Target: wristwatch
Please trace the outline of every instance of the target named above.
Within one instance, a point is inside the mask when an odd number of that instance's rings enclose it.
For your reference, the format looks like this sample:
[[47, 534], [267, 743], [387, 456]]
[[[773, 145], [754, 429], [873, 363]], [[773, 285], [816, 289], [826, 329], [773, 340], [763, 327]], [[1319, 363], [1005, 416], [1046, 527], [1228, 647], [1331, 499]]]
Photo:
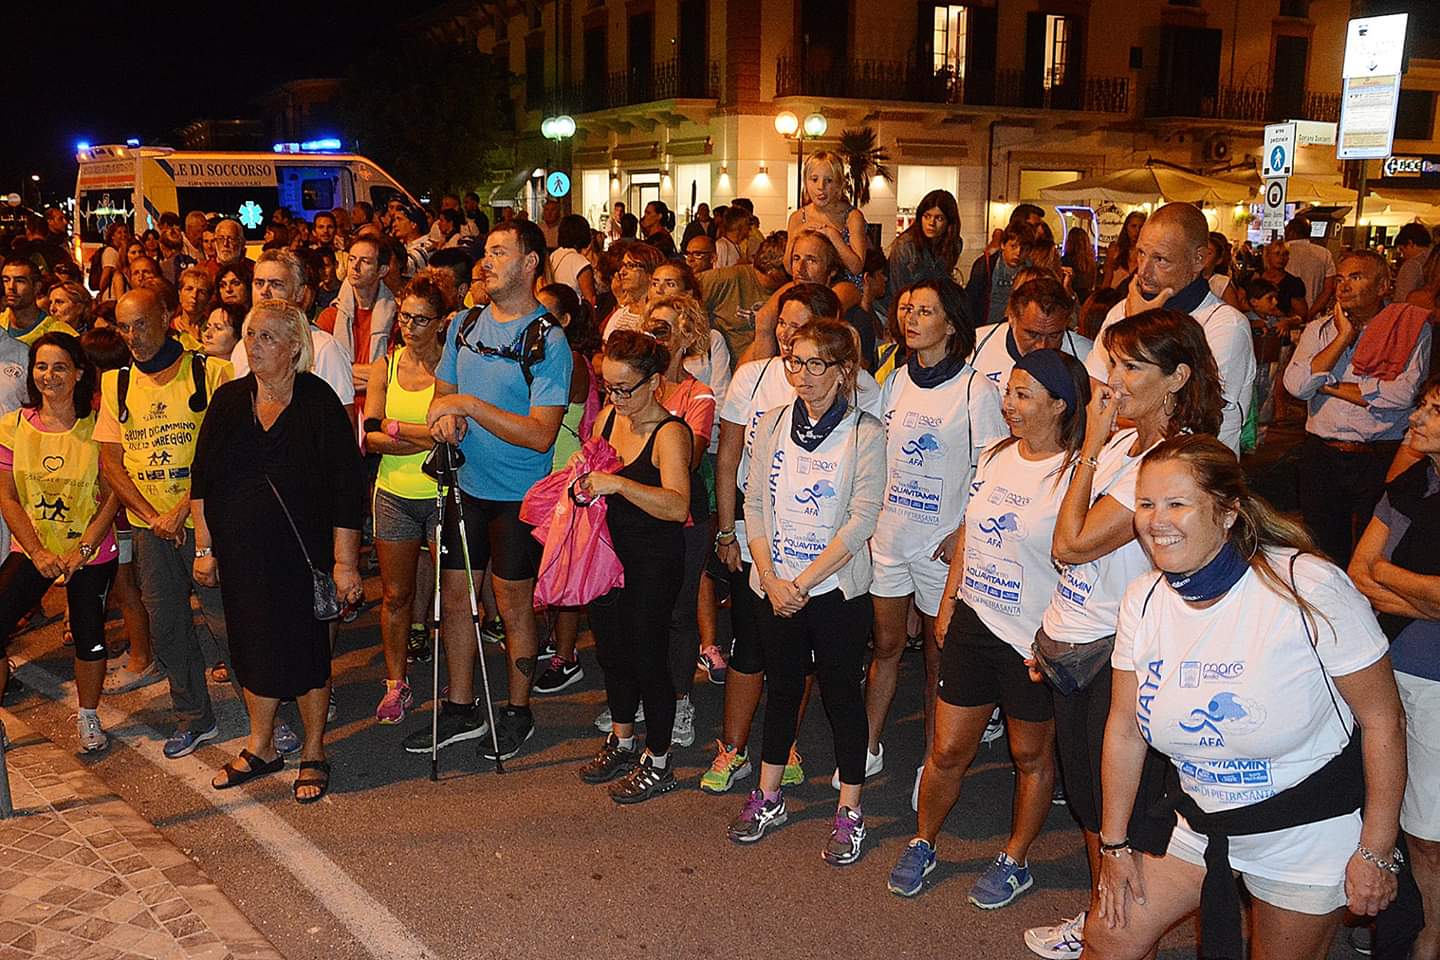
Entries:
[[208, 558], [213, 555], [213, 551], [212, 547], [196, 547], [194, 555], [196, 559], [204, 558]]
[[89, 561], [96, 551], [96, 547], [82, 541], [78, 547], [78, 551], [84, 560]]

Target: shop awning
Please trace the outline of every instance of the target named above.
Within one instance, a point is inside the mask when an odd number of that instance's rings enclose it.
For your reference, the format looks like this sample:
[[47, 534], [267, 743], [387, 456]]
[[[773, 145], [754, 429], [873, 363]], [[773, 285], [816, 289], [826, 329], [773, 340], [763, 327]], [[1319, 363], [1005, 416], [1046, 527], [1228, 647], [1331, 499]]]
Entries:
[[1048, 200], [1062, 202], [1110, 201], [1117, 203], [1139, 204], [1161, 202], [1183, 202], [1238, 203], [1247, 200], [1252, 191], [1244, 185], [1165, 166], [1154, 165], [1125, 169], [1041, 189], [1041, 196]]
[[546, 161], [538, 155], [534, 155], [517, 167], [505, 181], [491, 191], [488, 202], [492, 206], [510, 206], [523, 196], [525, 186], [537, 169], [545, 169]]

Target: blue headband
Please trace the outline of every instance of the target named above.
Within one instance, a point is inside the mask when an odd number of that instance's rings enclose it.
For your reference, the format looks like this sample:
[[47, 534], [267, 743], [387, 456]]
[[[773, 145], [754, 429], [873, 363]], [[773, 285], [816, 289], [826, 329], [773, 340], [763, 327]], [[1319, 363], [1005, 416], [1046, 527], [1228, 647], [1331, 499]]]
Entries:
[[1049, 348], [1030, 351], [1015, 362], [1014, 369], [1024, 370], [1048, 390], [1052, 396], [1065, 401], [1067, 414], [1073, 411], [1078, 403], [1078, 394], [1073, 380], [1059, 350]]

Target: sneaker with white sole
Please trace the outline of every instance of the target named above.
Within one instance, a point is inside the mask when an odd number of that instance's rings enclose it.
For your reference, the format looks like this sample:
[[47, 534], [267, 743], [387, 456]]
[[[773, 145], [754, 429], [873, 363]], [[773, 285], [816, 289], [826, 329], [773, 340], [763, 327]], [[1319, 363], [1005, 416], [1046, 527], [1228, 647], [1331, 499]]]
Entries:
[[278, 754], [285, 755], [295, 753], [301, 749], [302, 743], [300, 736], [286, 723], [280, 721], [275, 725], [272, 735], [272, 743]]
[[782, 775], [781, 786], [791, 786], [803, 783], [805, 779], [803, 764], [803, 758], [794, 744], [792, 744]]
[[212, 723], [208, 730], [199, 730], [192, 728], [175, 731], [165, 743], [163, 749], [164, 756], [168, 759], [177, 759], [193, 753], [201, 743], [218, 738], [219, 732], [218, 725]]
[[109, 739], [100, 724], [98, 717], [78, 714], [76, 718], [77, 734], [82, 752], [87, 753], [103, 751], [109, 744]]
[[887, 881], [887, 888], [897, 896], [912, 897], [920, 893], [924, 886], [925, 877], [935, 869], [937, 857], [933, 845], [921, 838], [915, 838], [910, 841], [892, 870]]
[[973, 885], [968, 898], [972, 904], [983, 909], [997, 909], [1007, 905], [1033, 886], [1033, 878], [1026, 864], [1019, 864], [1002, 851]]
[[1081, 956], [1084, 946], [1083, 935], [1086, 916], [1084, 911], [1076, 916], [1065, 920], [1055, 926], [1037, 927], [1026, 930], [1024, 937], [1025, 944], [1033, 953], [1048, 960], [1072, 960]]
[[717, 753], [709, 769], [700, 778], [700, 788], [706, 792], [717, 793], [727, 792], [735, 781], [749, 776], [752, 772], [752, 766], [747, 752], [743, 752], [717, 739]]
[[981, 744], [989, 744], [1003, 737], [1006, 731], [1000, 708], [996, 707], [982, 735]]
[[[883, 771], [884, 763], [884, 748], [882, 742], [878, 747], [878, 753], [870, 754], [867, 749], [865, 767], [865, 778], [868, 780]], [[839, 790], [841, 787], [840, 774], [837, 766], [832, 776], [831, 783], [832, 789]]]
[[710, 683], [718, 685], [724, 685], [728, 669], [728, 664], [724, 655], [718, 646], [710, 645], [701, 649], [697, 658], [697, 664], [700, 669], [704, 670]]
[[533, 686], [533, 691], [538, 694], [550, 694], [559, 692], [584, 679], [584, 673], [577, 659], [566, 660], [556, 654], [548, 658], [547, 665]]
[[694, 722], [695, 718], [695, 709], [688, 695], [676, 701], [676, 710], [674, 722], [672, 728], [672, 743], [677, 746], [688, 747], [694, 744], [695, 740]]
[[[610, 733], [613, 729], [613, 721], [610, 709], [607, 707], [594, 719], [594, 726], [603, 733]], [[643, 704], [638, 705], [634, 723], [644, 723], [645, 719]]]
[[375, 716], [377, 723], [386, 725], [397, 724], [403, 721], [406, 710], [413, 705], [413, 697], [409, 684], [405, 680], [395, 681], [386, 679], [385, 684], [385, 694], [376, 709]]
[[730, 840], [737, 843], [752, 843], [761, 840], [768, 829], [785, 823], [788, 818], [788, 813], [782, 795], [768, 802], [762, 791], [756, 788], [747, 798], [740, 813], [729, 825], [727, 833]]
[[847, 806], [841, 806], [836, 812], [830, 837], [822, 852], [823, 859], [828, 863], [838, 866], [850, 864], [859, 859], [861, 852], [861, 847], [866, 835], [863, 815]]

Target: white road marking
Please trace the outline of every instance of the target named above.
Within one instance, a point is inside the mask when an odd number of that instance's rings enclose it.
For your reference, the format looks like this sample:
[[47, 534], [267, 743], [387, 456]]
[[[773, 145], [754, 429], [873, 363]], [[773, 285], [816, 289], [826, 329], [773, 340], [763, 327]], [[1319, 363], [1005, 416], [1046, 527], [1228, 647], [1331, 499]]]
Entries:
[[[210, 785], [216, 770], [195, 755], [169, 761], [162, 753], [165, 734], [135, 719], [132, 714], [108, 706], [103, 698], [98, 711], [106, 732], [125, 730], [124, 744], [236, 823], [280, 866], [286, 870], [377, 960], [433, 960], [439, 953], [423, 944], [407, 927], [302, 833], [242, 789], [215, 791]], [[74, 703], [74, 686], [35, 662], [25, 664], [24, 681], [52, 701]], [[217, 713], [224, 713], [222, 728], [235, 729], [237, 703], [230, 699], [216, 699]], [[165, 684], [155, 684], [152, 691], [139, 691], [151, 700], [169, 695]]]

